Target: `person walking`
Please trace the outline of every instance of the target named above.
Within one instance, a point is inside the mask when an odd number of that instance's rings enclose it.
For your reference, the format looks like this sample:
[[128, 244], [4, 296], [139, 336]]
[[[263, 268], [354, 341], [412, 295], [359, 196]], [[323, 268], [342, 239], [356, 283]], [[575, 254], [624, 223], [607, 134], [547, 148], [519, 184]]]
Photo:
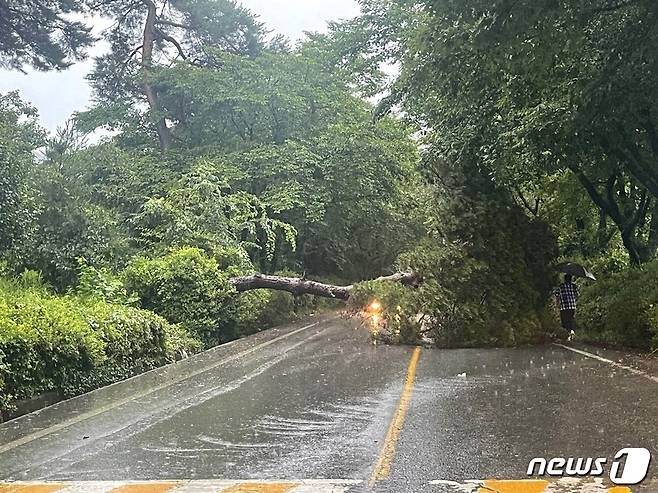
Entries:
[[559, 285], [555, 292], [556, 299], [559, 307], [560, 313], [561, 326], [568, 331], [569, 335], [567, 340], [571, 341], [575, 335], [575, 315], [579, 291], [578, 286], [574, 283], [570, 274], [564, 274], [564, 282]]

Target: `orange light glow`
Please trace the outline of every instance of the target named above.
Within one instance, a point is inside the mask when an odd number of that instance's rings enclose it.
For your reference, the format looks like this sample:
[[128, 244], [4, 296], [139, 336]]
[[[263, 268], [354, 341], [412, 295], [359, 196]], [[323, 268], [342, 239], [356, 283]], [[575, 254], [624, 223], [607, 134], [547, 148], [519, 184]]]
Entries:
[[373, 312], [377, 312], [381, 311], [382, 307], [381, 303], [377, 300], [374, 300], [369, 306], [369, 310]]

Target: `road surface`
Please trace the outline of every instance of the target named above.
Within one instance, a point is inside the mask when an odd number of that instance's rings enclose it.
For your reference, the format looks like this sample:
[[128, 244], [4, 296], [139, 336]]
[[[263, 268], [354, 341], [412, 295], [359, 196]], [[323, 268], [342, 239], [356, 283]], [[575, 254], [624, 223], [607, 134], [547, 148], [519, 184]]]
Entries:
[[[617, 362], [619, 355], [552, 345], [512, 349], [467, 349], [443, 350], [371, 344], [367, 331], [352, 322], [328, 315], [279, 329], [274, 329], [218, 347], [194, 357], [0, 425], [0, 493], [61, 492], [281, 492], [504, 492], [628, 492], [629, 488], [612, 488], [607, 473], [599, 478], [530, 478], [525, 474], [530, 460], [536, 457], [603, 457], [611, 459], [623, 447], [645, 447], [655, 456], [658, 449], [658, 378], [648, 371]], [[658, 491], [655, 468], [651, 466], [646, 481], [631, 491]]]

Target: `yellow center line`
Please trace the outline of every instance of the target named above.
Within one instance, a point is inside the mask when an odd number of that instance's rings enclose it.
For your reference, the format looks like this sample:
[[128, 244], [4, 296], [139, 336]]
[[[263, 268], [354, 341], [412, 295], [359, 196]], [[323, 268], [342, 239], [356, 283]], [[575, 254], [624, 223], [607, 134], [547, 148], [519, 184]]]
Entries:
[[388, 478], [395, 453], [396, 446], [398, 441], [411, 400], [417, 366], [421, 350], [421, 347], [415, 347], [409, 363], [405, 382], [398, 406], [390, 425], [380, 454], [369, 481], [369, 486], [373, 486], [378, 481]]

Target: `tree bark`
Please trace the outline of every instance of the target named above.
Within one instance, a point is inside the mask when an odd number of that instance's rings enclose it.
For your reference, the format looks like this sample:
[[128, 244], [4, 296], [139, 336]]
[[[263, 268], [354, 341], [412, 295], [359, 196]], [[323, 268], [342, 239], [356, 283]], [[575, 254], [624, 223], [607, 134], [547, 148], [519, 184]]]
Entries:
[[167, 125], [165, 118], [157, 116], [160, 108], [157, 94], [150, 81], [153, 52], [156, 34], [156, 24], [157, 12], [155, 3], [151, 0], [142, 0], [142, 2], [147, 8], [147, 15], [144, 27], [142, 50], [142, 87], [148, 103], [150, 112], [158, 118], [156, 124], [156, 129], [158, 136], [161, 151], [165, 153], [171, 146], [172, 139], [171, 132]]
[[625, 141], [622, 147], [610, 144], [606, 138], [601, 138], [601, 145], [604, 153], [611, 158], [617, 160], [625, 169], [655, 197], [658, 198], [658, 173], [652, 170], [652, 165], [648, 165], [643, 161], [642, 156], [635, 143], [629, 138], [624, 135], [623, 128], [618, 128], [618, 135]]
[[616, 174], [611, 175], [607, 181], [606, 186], [606, 193], [607, 199], [600, 193], [595, 186], [582, 170], [576, 166], [570, 166], [571, 169], [587, 192], [594, 203], [613, 220], [619, 230], [624, 246], [627, 251], [631, 264], [636, 265], [640, 265], [643, 261], [643, 257], [639, 250], [639, 240], [637, 237], [637, 223], [634, 217], [629, 219], [619, 208], [614, 197], [614, 188], [617, 178]]
[[[230, 279], [230, 281], [238, 292], [242, 292], [255, 289], [268, 289], [281, 290], [296, 294], [310, 294], [318, 296], [343, 300], [345, 301], [349, 299], [353, 285], [342, 286], [323, 283], [302, 278], [284, 277], [260, 274], [235, 277]], [[420, 276], [414, 272], [399, 272], [393, 275], [378, 277], [375, 281], [382, 281], [399, 282], [405, 285], [417, 285], [421, 280]]]
[[650, 258], [654, 257], [658, 248], [658, 203], [656, 203], [653, 208], [651, 219], [649, 226], [648, 240], [647, 245], [647, 254]]

